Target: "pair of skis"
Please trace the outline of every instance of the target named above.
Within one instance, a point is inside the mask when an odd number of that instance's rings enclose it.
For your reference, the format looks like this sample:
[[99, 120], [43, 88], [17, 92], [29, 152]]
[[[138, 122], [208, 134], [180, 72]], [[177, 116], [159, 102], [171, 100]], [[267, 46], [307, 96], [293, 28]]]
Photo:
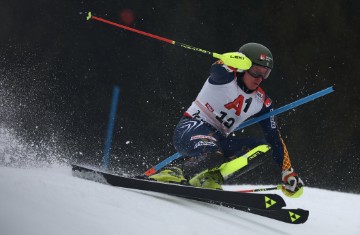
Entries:
[[280, 195], [274, 194], [266, 194], [248, 193], [207, 189], [197, 188], [191, 186], [157, 182], [144, 179], [124, 177], [83, 166], [76, 165], [72, 165], [73, 174], [79, 177], [99, 182], [106, 183], [113, 186], [163, 193], [174, 196], [223, 206], [273, 219], [287, 223], [294, 224], [306, 223], [309, 215], [309, 211], [301, 209], [285, 209], [286, 204], [284, 200]]

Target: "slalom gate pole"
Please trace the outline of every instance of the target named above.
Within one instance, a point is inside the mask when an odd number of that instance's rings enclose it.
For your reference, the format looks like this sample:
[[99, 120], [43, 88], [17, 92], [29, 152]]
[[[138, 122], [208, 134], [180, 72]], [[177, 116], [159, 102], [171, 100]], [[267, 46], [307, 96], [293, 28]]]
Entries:
[[115, 118], [117, 109], [118, 99], [120, 91], [120, 89], [116, 84], [113, 89], [112, 100], [109, 117], [108, 122], [107, 132], [106, 136], [104, 152], [103, 163], [103, 169], [106, 170], [107, 170], [109, 162], [110, 152], [111, 145], [113, 133]]
[[[220, 54], [215, 52], [211, 52], [206, 50], [189, 45], [159, 36], [149, 33], [117, 23], [108, 20], [95, 16], [89, 11], [86, 20], [94, 20], [120, 28], [139, 34], [145, 36], [158, 40], [174, 45], [187, 49], [205, 54], [221, 60], [228, 65], [239, 69], [246, 70], [250, 68], [252, 64], [251, 60], [244, 55], [239, 53], [230, 53]], [[236, 59], [236, 61], [233, 60]]]
[[286, 111], [297, 107], [308, 102], [330, 93], [334, 91], [333, 87], [329, 87], [325, 89], [308, 96], [300, 99], [291, 103], [266, 114], [263, 115], [256, 118], [254, 118], [244, 122], [238, 126], [235, 130], [236, 131], [237, 131], [253, 124], [259, 122], [272, 116], [273, 116], [277, 115]]
[[[236, 128], [235, 131], [246, 127], [256, 123], [260, 121], [279, 114], [284, 112], [290, 109], [292, 109], [308, 102], [311, 101], [328, 94], [334, 91], [333, 87], [329, 87], [325, 89], [308, 96], [300, 99], [282, 107], [268, 113], [260, 116], [256, 118], [251, 119], [243, 123]], [[176, 153], [154, 166], [144, 173], [147, 177], [155, 173], [173, 161], [181, 157], [182, 156], [180, 153]]]

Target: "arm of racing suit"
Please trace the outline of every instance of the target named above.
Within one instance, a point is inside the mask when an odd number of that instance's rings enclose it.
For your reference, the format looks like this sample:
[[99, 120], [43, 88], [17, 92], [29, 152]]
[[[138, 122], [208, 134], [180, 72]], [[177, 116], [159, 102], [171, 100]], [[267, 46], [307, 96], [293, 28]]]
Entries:
[[[274, 116], [273, 116], [258, 123], [261, 125], [266, 141], [271, 145], [273, 152], [273, 157], [275, 161], [282, 170], [286, 170], [292, 167], [291, 162], [285, 143], [282, 138], [276, 122]], [[270, 98], [266, 95], [262, 110], [255, 116], [259, 116], [272, 111], [274, 109]]]
[[232, 81], [233, 81], [236, 76], [237, 69], [234, 68], [226, 65], [220, 60], [219, 60], [212, 64], [212, 65], [210, 69], [210, 73], [209, 82], [214, 85], [219, 85], [228, 83]]

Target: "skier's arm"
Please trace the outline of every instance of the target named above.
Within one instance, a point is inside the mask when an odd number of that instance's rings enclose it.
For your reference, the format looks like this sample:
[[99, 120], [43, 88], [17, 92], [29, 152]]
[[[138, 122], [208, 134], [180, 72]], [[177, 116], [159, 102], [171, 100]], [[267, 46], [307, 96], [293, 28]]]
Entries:
[[230, 82], [233, 81], [236, 75], [237, 69], [234, 68], [226, 65], [220, 60], [218, 60], [211, 66], [210, 71], [209, 81], [211, 84], [218, 85], [225, 84]]
[[[260, 122], [262, 128], [266, 139], [268, 143], [272, 146], [274, 160], [278, 164], [282, 171], [282, 180], [285, 184], [284, 193], [290, 196], [296, 195], [297, 191], [298, 192], [297, 196], [300, 196], [302, 193], [302, 188], [304, 184], [298, 175], [292, 167], [290, 158], [285, 143], [282, 138], [276, 124], [274, 117], [271, 117]], [[260, 113], [256, 115], [261, 115], [269, 112], [273, 110], [272, 102], [269, 97], [265, 97], [264, 105]]]
[[[285, 143], [281, 137], [280, 132], [277, 127], [277, 124], [275, 120], [274, 116], [271, 117], [260, 122], [258, 123], [261, 125], [266, 141], [271, 145], [273, 153], [273, 157], [275, 161], [281, 169], [282, 170], [286, 170], [292, 167], [290, 157], [287, 150]], [[273, 110], [273, 106], [271, 103], [270, 99], [266, 96], [266, 100], [260, 113], [259, 112], [256, 116], [265, 114]]]

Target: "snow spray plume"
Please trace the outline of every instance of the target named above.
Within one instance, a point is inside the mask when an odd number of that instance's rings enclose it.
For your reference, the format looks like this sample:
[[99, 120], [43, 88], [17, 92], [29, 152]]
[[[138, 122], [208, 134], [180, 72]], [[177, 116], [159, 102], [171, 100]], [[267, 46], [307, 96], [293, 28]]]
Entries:
[[[47, 65], [35, 64], [29, 59], [34, 56], [23, 51], [21, 45], [17, 49], [23, 54], [18, 54], [19, 60], [0, 58], [0, 161], [0, 165], [15, 167], [38, 167], [64, 163], [70, 154], [65, 153], [64, 149], [61, 145], [58, 137], [58, 133], [52, 120], [56, 120], [56, 114], [45, 110], [43, 102], [38, 100], [44, 100], [43, 91], [51, 88], [45, 83], [47, 78]], [[22, 60], [23, 56], [30, 60]]]

